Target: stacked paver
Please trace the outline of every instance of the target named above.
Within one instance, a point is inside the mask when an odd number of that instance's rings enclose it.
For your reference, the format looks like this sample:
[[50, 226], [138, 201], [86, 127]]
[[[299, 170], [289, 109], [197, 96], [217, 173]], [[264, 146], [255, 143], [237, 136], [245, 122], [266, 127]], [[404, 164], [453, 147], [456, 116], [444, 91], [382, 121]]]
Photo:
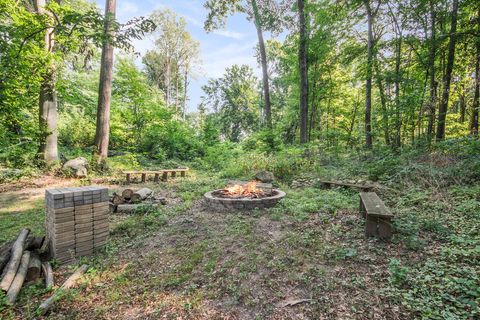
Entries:
[[46, 221], [49, 243], [52, 256], [60, 262], [66, 263], [71, 261], [76, 257], [91, 255], [95, 249], [101, 248], [106, 244], [109, 232], [108, 225], [109, 202], [108, 195], [108, 189], [104, 187], [92, 186], [87, 187], [77, 187], [46, 190]]

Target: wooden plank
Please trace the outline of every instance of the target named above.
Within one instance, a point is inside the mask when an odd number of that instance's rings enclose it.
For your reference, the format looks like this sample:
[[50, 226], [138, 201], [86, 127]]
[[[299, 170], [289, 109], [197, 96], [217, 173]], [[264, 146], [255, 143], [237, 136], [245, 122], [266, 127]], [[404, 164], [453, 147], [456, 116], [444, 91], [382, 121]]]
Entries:
[[393, 215], [383, 202], [378, 196], [375, 192], [363, 192], [359, 194], [361, 198], [366, 211], [368, 216], [382, 217], [389, 218], [393, 217]]
[[319, 181], [325, 188], [329, 189], [332, 185], [348, 187], [357, 188], [364, 190], [370, 190], [374, 188], [374, 186], [373, 185], [369, 185], [355, 184], [337, 181], [319, 180]]

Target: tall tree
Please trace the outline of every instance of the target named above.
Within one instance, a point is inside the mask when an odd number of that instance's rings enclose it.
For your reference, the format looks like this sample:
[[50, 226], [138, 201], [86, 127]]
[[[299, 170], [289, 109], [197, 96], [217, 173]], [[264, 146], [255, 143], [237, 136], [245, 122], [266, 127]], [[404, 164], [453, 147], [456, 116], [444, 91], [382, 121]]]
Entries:
[[443, 83], [443, 89], [442, 100], [439, 107], [438, 122], [437, 126], [436, 139], [437, 141], [444, 140], [445, 136], [446, 116], [450, 93], [450, 88], [455, 56], [455, 49], [457, 37], [456, 33], [457, 29], [457, 20], [459, 0], [453, 0], [453, 3], [451, 15], [451, 24], [449, 36], [450, 37], [448, 49], [448, 55], [446, 69], [444, 78]]
[[367, 15], [367, 58], [366, 73], [365, 96], [365, 144], [367, 148], [372, 148], [373, 144], [371, 124], [372, 95], [372, 82], [373, 68], [374, 46], [374, 38], [373, 31], [374, 17], [376, 14], [380, 5], [380, 0], [376, 9], [372, 8], [370, 0], [363, 0]]
[[299, 41], [298, 56], [300, 76], [300, 101], [299, 105], [300, 123], [299, 122], [300, 130], [300, 143], [304, 143], [308, 142], [308, 81], [307, 58], [307, 33], [305, 12], [304, 8], [305, 2], [304, 0], [298, 0], [297, 3], [298, 7], [299, 35]]
[[429, 0], [430, 14], [430, 25], [429, 56], [428, 60], [429, 72], [429, 76], [430, 80], [429, 89], [430, 96], [428, 118], [427, 133], [427, 137], [429, 142], [433, 136], [434, 130], [435, 115], [436, 105], [437, 87], [435, 75], [435, 68], [436, 46], [436, 14], [434, 0]]
[[[254, 22], [256, 28], [258, 40], [260, 56], [260, 62], [262, 70], [262, 85], [264, 104], [263, 120], [267, 127], [271, 128], [272, 124], [271, 115], [270, 87], [269, 85], [267, 57], [263, 35], [263, 31], [266, 30], [277, 32], [281, 31], [281, 24], [283, 8], [277, 4], [275, 0], [208, 0], [205, 5], [209, 12], [205, 24], [205, 30], [211, 31], [224, 26], [228, 15], [238, 11], [246, 14], [248, 19]], [[285, 7], [289, 7], [291, 1], [286, 1], [284, 4]]]
[[471, 132], [474, 136], [478, 136], [479, 130], [479, 120], [480, 98], [480, 35], [480, 9], [478, 9], [477, 16], [477, 36], [475, 40], [476, 51], [475, 76], [475, 83], [474, 94], [472, 115], [471, 126]]
[[113, 43], [114, 30], [113, 26], [115, 21], [116, 0], [106, 0], [104, 30], [105, 36], [103, 44], [100, 71], [99, 94], [98, 100], [94, 156], [98, 165], [105, 166], [108, 155], [109, 136], [110, 124], [110, 109], [112, 86], [113, 64]]
[[263, 37], [262, 25], [260, 16], [256, 0], [251, 0], [252, 10], [253, 8], [254, 23], [257, 31], [257, 35], [258, 39], [262, 70], [263, 93], [264, 99], [264, 119], [266, 123], [268, 128], [272, 127], [271, 109], [268, 70], [266, 53], [265, 44]]
[[[54, 61], [51, 56], [53, 52], [55, 41], [54, 32], [52, 26], [45, 29], [45, 38], [44, 48], [47, 54], [48, 63], [42, 76], [42, 81], [40, 85], [39, 104], [39, 120], [40, 142], [38, 154], [41, 159], [45, 161], [47, 165], [52, 163], [58, 160], [58, 145], [57, 147], [58, 133], [57, 124], [58, 120], [56, 84], [56, 69]], [[46, 4], [46, 0], [35, 0], [36, 9], [39, 14], [46, 15], [53, 19], [50, 14], [45, 8]]]

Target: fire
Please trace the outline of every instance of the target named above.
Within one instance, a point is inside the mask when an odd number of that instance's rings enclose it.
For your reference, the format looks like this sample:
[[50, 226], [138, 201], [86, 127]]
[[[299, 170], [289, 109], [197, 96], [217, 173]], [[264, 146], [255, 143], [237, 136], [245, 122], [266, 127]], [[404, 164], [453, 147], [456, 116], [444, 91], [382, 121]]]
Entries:
[[252, 197], [256, 197], [263, 196], [265, 192], [261, 189], [257, 187], [257, 182], [255, 181], [250, 181], [244, 185], [236, 184], [232, 186], [228, 187], [227, 187], [223, 190], [226, 195], [233, 196]]

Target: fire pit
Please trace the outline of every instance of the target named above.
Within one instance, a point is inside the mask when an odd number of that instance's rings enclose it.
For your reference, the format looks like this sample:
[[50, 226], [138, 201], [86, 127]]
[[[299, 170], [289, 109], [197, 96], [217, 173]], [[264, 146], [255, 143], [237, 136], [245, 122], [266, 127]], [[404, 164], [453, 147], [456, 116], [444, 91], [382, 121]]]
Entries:
[[273, 207], [286, 195], [284, 191], [272, 188], [272, 184], [259, 183], [255, 181], [247, 182], [236, 181], [230, 182], [230, 186], [225, 188], [207, 192], [204, 196], [207, 206], [213, 209], [220, 210], [251, 210], [256, 208], [261, 209]]

